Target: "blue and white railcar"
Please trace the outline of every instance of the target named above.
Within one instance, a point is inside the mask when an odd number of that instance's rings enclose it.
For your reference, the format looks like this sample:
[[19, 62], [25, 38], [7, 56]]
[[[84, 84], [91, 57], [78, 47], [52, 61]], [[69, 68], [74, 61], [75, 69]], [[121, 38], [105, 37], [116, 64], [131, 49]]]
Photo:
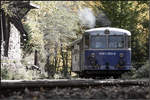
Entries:
[[120, 76], [123, 72], [130, 71], [131, 69], [131, 44], [130, 37], [131, 39], [131, 34], [128, 30], [117, 28], [107, 27], [103, 27], [101, 28], [97, 28], [86, 30], [81, 39], [77, 40], [71, 45], [72, 47], [72, 71], [76, 72], [77, 73], [81, 76], [86, 77], [86, 76], [91, 77], [103, 75], [106, 76], [114, 75], [112, 76]]

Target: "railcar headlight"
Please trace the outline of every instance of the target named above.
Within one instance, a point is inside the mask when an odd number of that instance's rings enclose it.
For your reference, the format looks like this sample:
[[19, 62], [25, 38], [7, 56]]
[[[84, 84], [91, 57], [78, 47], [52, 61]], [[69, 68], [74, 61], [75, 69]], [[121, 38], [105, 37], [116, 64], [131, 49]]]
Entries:
[[95, 58], [95, 53], [91, 53], [88, 60], [89, 60], [90, 64], [90, 65], [95, 66], [97, 63], [96, 56]]
[[120, 59], [118, 64], [121, 66], [124, 66], [125, 65], [125, 61], [122, 59]]
[[123, 58], [125, 56], [123, 55], [125, 54], [121, 53], [119, 54], [120, 58]]
[[95, 58], [95, 53], [91, 53], [91, 55], [89, 55], [93, 58]]

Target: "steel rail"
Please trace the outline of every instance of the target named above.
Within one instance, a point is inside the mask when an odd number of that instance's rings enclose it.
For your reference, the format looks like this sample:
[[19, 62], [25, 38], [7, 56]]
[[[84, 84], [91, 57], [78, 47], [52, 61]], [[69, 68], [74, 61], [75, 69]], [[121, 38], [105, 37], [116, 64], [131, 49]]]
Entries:
[[43, 79], [45, 80], [2, 80], [1, 83], [1, 89], [20, 88], [30, 88], [47, 87], [51, 87], [49, 88], [54, 87], [79, 87], [96, 86], [150, 86], [150, 83], [148, 79], [144, 80], [128, 80], [112, 79], [101, 80], [87, 79], [61, 79], [57, 80], [59, 79], [54, 79], [50, 80], [46, 79], [47, 80]]

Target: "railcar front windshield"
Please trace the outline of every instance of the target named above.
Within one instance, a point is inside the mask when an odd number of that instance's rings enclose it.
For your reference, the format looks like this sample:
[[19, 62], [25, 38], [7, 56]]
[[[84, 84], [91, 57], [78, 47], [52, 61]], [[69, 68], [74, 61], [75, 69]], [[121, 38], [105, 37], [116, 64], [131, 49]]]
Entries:
[[124, 36], [118, 35], [109, 35], [108, 40], [108, 47], [111, 48], [124, 48]]
[[91, 43], [90, 48], [95, 49], [103, 49], [107, 48], [107, 44], [106, 35], [102, 35], [104, 36], [91, 36], [91, 40], [90, 38]]

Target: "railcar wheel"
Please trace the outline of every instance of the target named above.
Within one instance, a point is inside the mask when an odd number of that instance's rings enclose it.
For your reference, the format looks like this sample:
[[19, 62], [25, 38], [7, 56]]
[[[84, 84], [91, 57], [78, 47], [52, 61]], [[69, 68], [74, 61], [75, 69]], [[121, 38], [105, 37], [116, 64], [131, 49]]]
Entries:
[[84, 78], [84, 74], [83, 73], [79, 73], [79, 78]]
[[113, 78], [116, 79], [121, 78], [121, 74], [117, 74], [119, 75], [113, 75]]

